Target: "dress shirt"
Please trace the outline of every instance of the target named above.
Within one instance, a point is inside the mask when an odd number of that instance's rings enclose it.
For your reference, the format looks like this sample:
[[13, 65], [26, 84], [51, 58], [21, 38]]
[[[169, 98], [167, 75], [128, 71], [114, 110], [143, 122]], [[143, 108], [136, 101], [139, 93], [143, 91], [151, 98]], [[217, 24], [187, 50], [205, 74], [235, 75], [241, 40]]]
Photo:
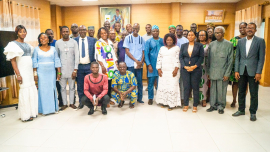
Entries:
[[247, 57], [250, 50], [250, 49], [254, 36], [249, 40], [248, 39], [246, 36], [247, 41], [246, 42], [246, 57]]
[[80, 36], [79, 41], [79, 45], [80, 43], [79, 47], [80, 57], [80, 62], [78, 63], [83, 64], [89, 64], [90, 62], [89, 54], [88, 41], [87, 37], [84, 38], [85, 53], [85, 57], [82, 57], [82, 39]]
[[[142, 55], [144, 50], [145, 44], [145, 42], [143, 38], [139, 35], [136, 37], [133, 36], [133, 34], [131, 34], [127, 36], [126, 35], [125, 40], [123, 46], [124, 48], [128, 48], [130, 53], [131, 53], [136, 60], [141, 61], [142, 59]], [[129, 58], [126, 53], [125, 57], [125, 61], [127, 65], [127, 67], [134, 67], [134, 61], [130, 58]]]

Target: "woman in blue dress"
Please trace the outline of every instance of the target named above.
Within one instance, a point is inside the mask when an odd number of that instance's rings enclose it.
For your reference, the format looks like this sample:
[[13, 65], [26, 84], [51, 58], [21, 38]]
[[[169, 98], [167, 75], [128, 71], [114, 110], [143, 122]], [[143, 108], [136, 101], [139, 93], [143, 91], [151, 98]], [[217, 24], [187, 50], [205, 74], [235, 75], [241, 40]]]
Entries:
[[33, 62], [34, 74], [35, 81], [38, 81], [38, 112], [44, 115], [50, 114], [53, 113], [58, 113], [59, 109], [57, 101], [56, 82], [56, 77], [55, 68], [57, 68], [57, 79], [59, 80], [61, 77], [61, 64], [57, 52], [53, 46], [49, 46], [50, 41], [51, 43], [50, 37], [48, 37], [45, 33], [41, 33], [38, 37], [39, 46], [34, 49], [33, 57], [32, 58]]

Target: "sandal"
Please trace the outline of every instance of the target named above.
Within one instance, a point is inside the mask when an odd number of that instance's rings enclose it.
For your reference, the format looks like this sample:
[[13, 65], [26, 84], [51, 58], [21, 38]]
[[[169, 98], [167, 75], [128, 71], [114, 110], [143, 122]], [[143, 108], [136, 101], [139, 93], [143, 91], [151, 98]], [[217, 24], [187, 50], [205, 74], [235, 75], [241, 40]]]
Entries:
[[169, 107], [168, 110], [168, 111], [172, 111], [174, 109]]
[[23, 120], [22, 122], [34, 121], [33, 120], [32, 116], [31, 118], [30, 118], [27, 120]]
[[161, 108], [165, 108], [165, 105], [161, 104]]
[[183, 112], [187, 112], [189, 107], [190, 106], [184, 106], [183, 111]]
[[129, 108], [132, 109], [135, 107], [133, 103], [132, 105], [130, 102]]
[[231, 107], [235, 107], [236, 101], [233, 101], [231, 105]]
[[193, 108], [192, 112], [195, 113], [197, 112], [197, 107], [193, 107]]
[[110, 101], [110, 105], [114, 105], [116, 104], [112, 101]]
[[124, 103], [126, 102], [124, 101], [120, 101], [119, 105], [117, 106], [120, 108], [122, 108]]

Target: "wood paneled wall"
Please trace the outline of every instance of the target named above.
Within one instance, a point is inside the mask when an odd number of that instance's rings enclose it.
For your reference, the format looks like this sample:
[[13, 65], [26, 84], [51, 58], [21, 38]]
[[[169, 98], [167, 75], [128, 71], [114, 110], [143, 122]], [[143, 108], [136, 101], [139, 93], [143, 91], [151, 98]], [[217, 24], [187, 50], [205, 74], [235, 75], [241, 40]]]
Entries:
[[14, 0], [17, 2], [23, 4], [32, 6], [37, 7], [41, 9], [39, 12], [40, 20], [40, 26], [41, 32], [46, 32], [44, 31], [48, 28], [51, 28], [51, 15], [50, 6], [50, 2], [46, 0]]
[[234, 35], [235, 14], [235, 3], [224, 3], [220, 4], [216, 3], [212, 3], [208, 4], [209, 3], [195, 4], [191, 4], [183, 3], [181, 7], [181, 16], [180, 25], [181, 23], [184, 27], [184, 29], [188, 29], [189, 31], [191, 23], [195, 23], [199, 24], [204, 23], [204, 18], [205, 10], [214, 9], [212, 10], [224, 9], [225, 11], [224, 25], [225, 24], [229, 24], [228, 28], [226, 30], [226, 35], [228, 35], [224, 38], [228, 39], [232, 38]]
[[168, 28], [171, 23], [171, 4], [167, 3], [163, 3], [165, 4], [140, 4], [132, 5], [131, 8], [131, 20], [132, 24], [137, 23], [141, 24], [140, 25], [140, 29], [139, 33], [140, 35], [144, 35], [146, 33], [145, 29], [145, 25], [148, 24], [154, 25], [158, 25], [160, 29], [160, 37], [162, 37], [166, 34], [168, 33]]
[[[141, 27], [139, 34], [144, 36], [145, 32], [145, 25], [149, 23], [153, 25], [155, 24], [159, 26], [160, 30], [160, 36], [163, 37], [168, 32], [168, 26], [172, 24], [176, 25], [181, 23], [185, 29], [190, 29], [190, 25], [194, 22], [200, 24], [204, 23], [204, 11], [207, 9], [225, 9], [225, 18], [224, 23], [229, 25], [227, 30], [228, 34], [228, 38], [234, 37], [235, 9], [235, 3], [230, 3], [214, 4], [210, 3], [204, 4], [197, 4], [189, 3], [191, 4], [186, 3], [182, 4], [177, 2], [177, 3], [148, 4], [135, 4], [131, 5], [131, 23], [139, 23]], [[87, 26], [92, 25], [96, 27], [96, 32], [99, 27], [99, 6], [83, 6], [81, 7], [62, 7], [62, 15], [63, 25], [69, 26], [73, 23], [77, 23], [79, 25], [83, 24]]]
[[79, 25], [77, 26], [84, 25], [87, 27], [90, 26], [95, 26], [96, 32], [95, 34], [97, 34], [97, 31], [99, 27], [99, 7], [97, 6], [84, 6], [80, 7], [62, 7], [62, 25], [67, 25], [65, 26], [71, 27], [71, 24], [76, 23]]

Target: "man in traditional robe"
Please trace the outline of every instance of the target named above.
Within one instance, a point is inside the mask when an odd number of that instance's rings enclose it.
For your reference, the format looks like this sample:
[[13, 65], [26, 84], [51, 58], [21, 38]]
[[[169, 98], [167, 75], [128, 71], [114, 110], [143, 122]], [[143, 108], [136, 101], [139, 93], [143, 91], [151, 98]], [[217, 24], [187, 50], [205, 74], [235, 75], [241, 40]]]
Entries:
[[210, 103], [211, 107], [207, 110], [207, 112], [211, 112], [218, 109], [218, 114], [222, 114], [224, 113], [224, 109], [226, 105], [226, 98], [228, 82], [228, 78], [230, 75], [232, 69], [233, 59], [233, 44], [230, 42], [224, 39], [224, 35], [225, 31], [224, 27], [220, 26], [219, 26], [217, 27], [216, 27], [214, 32], [217, 39], [217, 40], [210, 43], [208, 51], [208, 62], [207, 69], [209, 74], [209, 78], [211, 82], [210, 93]]

